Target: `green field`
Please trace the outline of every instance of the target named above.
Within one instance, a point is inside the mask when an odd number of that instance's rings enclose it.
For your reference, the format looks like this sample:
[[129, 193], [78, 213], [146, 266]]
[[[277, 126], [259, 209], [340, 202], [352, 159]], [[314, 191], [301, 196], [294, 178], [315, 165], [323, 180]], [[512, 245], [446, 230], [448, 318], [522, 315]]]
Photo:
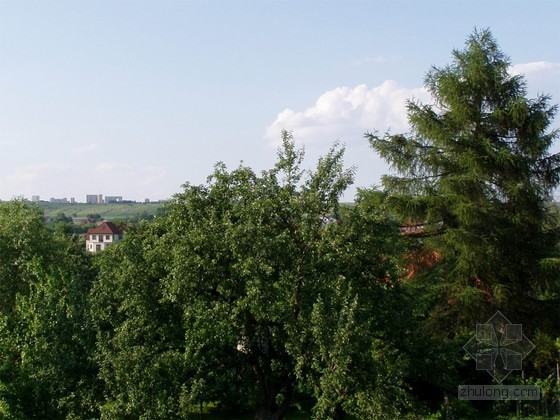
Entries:
[[71, 216], [75, 222], [84, 219], [91, 214], [99, 214], [105, 219], [112, 220], [129, 218], [144, 214], [150, 215], [154, 215], [159, 208], [163, 207], [166, 204], [161, 202], [155, 203], [121, 203], [99, 204], [87, 204], [83, 203], [65, 204], [56, 204], [45, 202], [38, 203], [44, 210], [45, 216], [52, 217], [59, 213], [63, 213], [67, 216]]

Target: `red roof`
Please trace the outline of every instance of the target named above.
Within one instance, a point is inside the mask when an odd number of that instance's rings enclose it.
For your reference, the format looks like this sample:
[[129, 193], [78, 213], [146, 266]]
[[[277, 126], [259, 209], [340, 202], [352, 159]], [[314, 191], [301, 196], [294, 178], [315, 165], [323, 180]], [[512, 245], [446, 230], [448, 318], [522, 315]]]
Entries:
[[87, 235], [92, 234], [122, 234], [121, 230], [111, 222], [104, 222], [93, 228], [88, 229], [87, 234]]

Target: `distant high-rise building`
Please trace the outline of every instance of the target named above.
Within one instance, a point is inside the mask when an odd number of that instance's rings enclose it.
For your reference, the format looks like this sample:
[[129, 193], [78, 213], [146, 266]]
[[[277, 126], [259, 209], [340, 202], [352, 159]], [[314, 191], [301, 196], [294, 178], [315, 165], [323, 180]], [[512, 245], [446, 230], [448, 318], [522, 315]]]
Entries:
[[39, 202], [40, 200], [40, 196], [38, 195], [33, 195], [31, 201], [34, 202]]
[[89, 204], [97, 204], [100, 202], [98, 201], [99, 195], [95, 194], [93, 195], [89, 194], [87, 195], [86, 196], [86, 203]]
[[71, 197], [70, 199], [70, 203], [73, 204], [77, 203], [76, 202], [74, 197]]
[[68, 202], [67, 198], [50, 198], [50, 203], [59, 204], [67, 204]]
[[107, 203], [119, 203], [123, 201], [123, 200], [122, 196], [106, 196], [104, 202]]

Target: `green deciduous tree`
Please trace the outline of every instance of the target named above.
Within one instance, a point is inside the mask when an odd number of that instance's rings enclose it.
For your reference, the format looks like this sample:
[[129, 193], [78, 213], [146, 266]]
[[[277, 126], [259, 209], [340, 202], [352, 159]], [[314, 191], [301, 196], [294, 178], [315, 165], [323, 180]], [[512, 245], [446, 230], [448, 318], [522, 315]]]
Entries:
[[180, 418], [180, 398], [182, 385], [188, 377], [188, 371], [184, 366], [184, 329], [182, 325], [180, 308], [172, 302], [164, 302], [164, 290], [160, 283], [168, 274], [166, 267], [170, 250], [159, 245], [161, 236], [166, 232], [163, 219], [152, 223], [143, 222], [128, 230], [123, 243], [111, 247], [99, 256], [99, 274], [90, 296], [91, 315], [97, 334], [97, 345], [95, 358], [100, 370], [99, 377], [104, 385], [105, 398], [97, 402], [103, 418]]
[[430, 280], [439, 297], [433, 316], [448, 322], [440, 324], [449, 333], [459, 324], [481, 322], [499, 308], [526, 328], [556, 328], [559, 314], [558, 249], [558, 219], [548, 201], [560, 178], [560, 155], [548, 152], [558, 135], [558, 130], [548, 131], [558, 107], [549, 105], [550, 96], [542, 95], [528, 100], [524, 76], [510, 74], [510, 62], [488, 30], [474, 32], [467, 40], [465, 49], [453, 51], [453, 63], [442, 68], [431, 68], [424, 82], [433, 99], [429, 105], [410, 100], [407, 107], [411, 130], [409, 134], [366, 135], [372, 146], [399, 174], [384, 177], [383, 183], [395, 208], [404, 220], [421, 226], [423, 230], [417, 236], [426, 250], [437, 252], [442, 261], [427, 270]]
[[42, 211], [35, 205], [22, 199], [0, 204], [0, 418], [54, 418], [94, 416], [95, 385], [96, 375], [95, 366], [90, 358], [94, 347], [94, 338], [87, 326], [87, 297], [93, 277], [92, 267], [82, 249], [66, 237], [49, 235]]
[[0, 314], [9, 315], [14, 310], [18, 293], [26, 294], [29, 289], [29, 284], [32, 277], [29, 264], [34, 257], [41, 256], [48, 263], [52, 262], [52, 255], [44, 250], [49, 247], [50, 237], [44, 225], [43, 214], [40, 208], [25, 201], [20, 199], [0, 204], [0, 273]]
[[334, 147], [307, 176], [300, 166], [304, 153], [296, 149], [290, 135], [285, 132], [276, 167], [259, 175], [242, 166], [230, 172], [220, 163], [205, 186], [188, 185], [168, 204], [165, 215], [130, 231], [124, 241], [105, 252], [101, 260], [102, 270], [92, 295], [92, 311], [99, 333], [101, 377], [107, 385], [107, 399], [101, 411], [114, 416], [181, 416], [202, 402], [216, 402], [237, 410], [255, 409], [257, 419], [281, 418], [294, 403], [309, 401], [317, 418], [334, 418], [345, 412], [364, 418], [404, 414], [408, 402], [404, 378], [408, 367], [406, 356], [396, 351], [399, 335], [406, 329], [407, 307], [393, 256], [400, 243], [396, 224], [368, 207], [368, 199], [342, 212], [337, 200], [352, 180], [352, 172], [342, 167], [343, 150]]

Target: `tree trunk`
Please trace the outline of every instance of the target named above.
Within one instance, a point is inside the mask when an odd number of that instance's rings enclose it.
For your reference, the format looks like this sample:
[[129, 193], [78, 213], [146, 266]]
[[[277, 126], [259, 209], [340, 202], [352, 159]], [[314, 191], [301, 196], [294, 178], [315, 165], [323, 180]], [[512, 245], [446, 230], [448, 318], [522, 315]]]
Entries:
[[[270, 383], [265, 376], [259, 366], [255, 366], [254, 370], [257, 376], [257, 382], [258, 386], [256, 400], [256, 407], [255, 420], [280, 420], [284, 418], [284, 415], [290, 407], [292, 399], [293, 393], [292, 379], [286, 377], [281, 386], [277, 381], [274, 383]], [[280, 406], [277, 405], [276, 398], [283, 389], [287, 389], [286, 397]]]

